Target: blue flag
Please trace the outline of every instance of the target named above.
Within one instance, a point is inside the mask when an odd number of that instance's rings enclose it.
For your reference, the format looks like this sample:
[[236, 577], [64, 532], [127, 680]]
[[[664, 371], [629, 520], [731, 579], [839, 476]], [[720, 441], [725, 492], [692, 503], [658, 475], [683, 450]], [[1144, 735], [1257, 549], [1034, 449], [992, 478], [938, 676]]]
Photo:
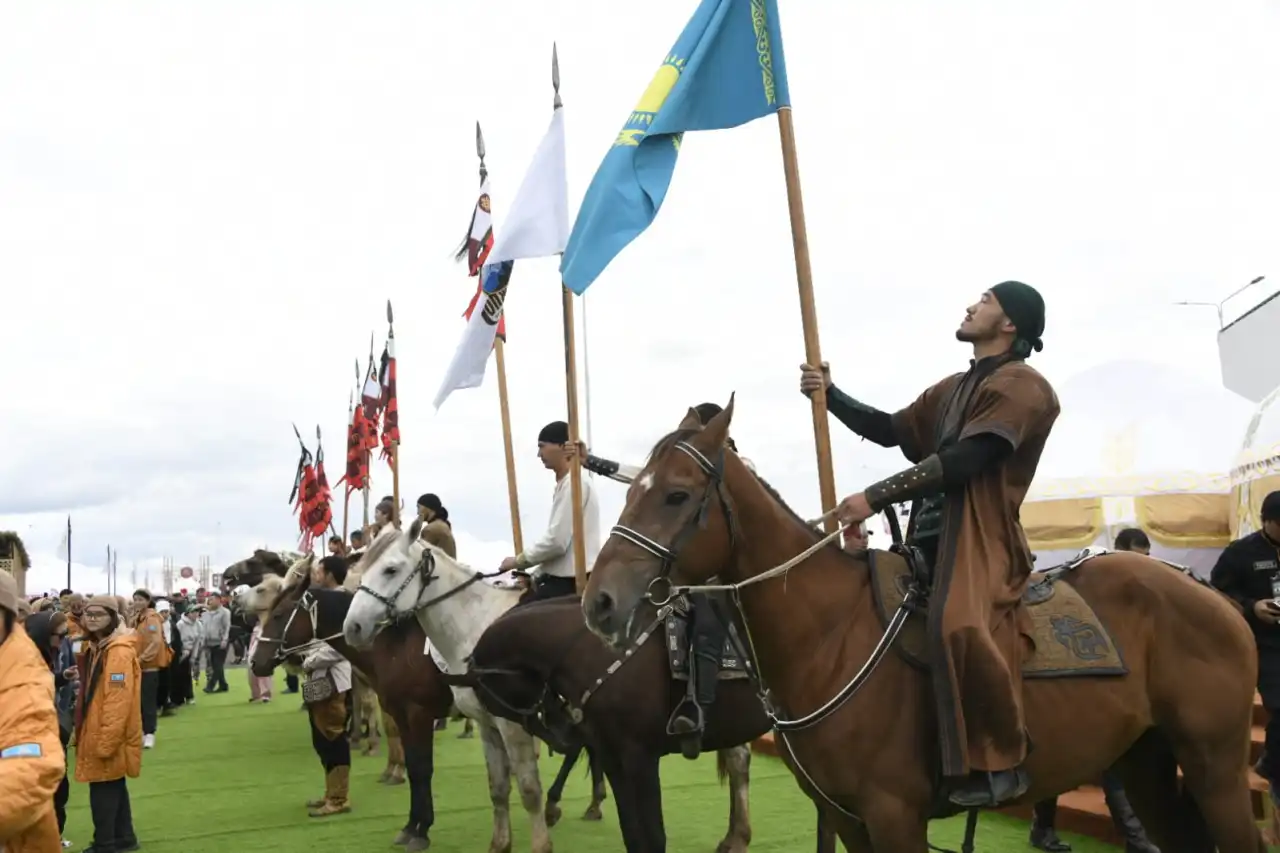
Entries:
[[776, 0], [703, 0], [645, 91], [605, 157], [585, 195], [562, 258], [560, 269], [564, 285], [581, 296], [615, 256], [649, 226], [660, 208], [673, 175], [683, 132], [732, 128], [767, 115], [790, 103]]

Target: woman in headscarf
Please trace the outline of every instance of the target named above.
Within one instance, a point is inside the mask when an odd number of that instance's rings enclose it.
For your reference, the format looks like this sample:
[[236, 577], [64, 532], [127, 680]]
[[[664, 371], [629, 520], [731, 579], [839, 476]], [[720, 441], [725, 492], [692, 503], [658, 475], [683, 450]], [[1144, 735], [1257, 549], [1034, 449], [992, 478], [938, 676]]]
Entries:
[[421, 534], [422, 540], [445, 551], [451, 558], [457, 558], [455, 541], [452, 532], [448, 512], [437, 495], [430, 493], [421, 496], [417, 501], [418, 517], [425, 522]]
[[[55, 705], [58, 716], [60, 742], [65, 752], [71, 736], [74, 720], [76, 673], [75, 667], [63, 668], [62, 646], [68, 643], [69, 624], [66, 614], [52, 610], [43, 610], [30, 616], [25, 625], [28, 634], [53, 674], [55, 687]], [[66, 820], [66, 807], [69, 797], [69, 783], [64, 762], [63, 777], [54, 795], [54, 806], [59, 834], [64, 831]], [[71, 845], [63, 838], [62, 847]]]
[[119, 597], [98, 595], [89, 600], [82, 617], [86, 643], [84, 674], [76, 712], [77, 765], [74, 773], [77, 781], [89, 784], [90, 807], [94, 825], [93, 853], [125, 853], [139, 849], [133, 822], [126, 778], [135, 778], [140, 774], [142, 749], [141, 674], [134, 633], [124, 625]]

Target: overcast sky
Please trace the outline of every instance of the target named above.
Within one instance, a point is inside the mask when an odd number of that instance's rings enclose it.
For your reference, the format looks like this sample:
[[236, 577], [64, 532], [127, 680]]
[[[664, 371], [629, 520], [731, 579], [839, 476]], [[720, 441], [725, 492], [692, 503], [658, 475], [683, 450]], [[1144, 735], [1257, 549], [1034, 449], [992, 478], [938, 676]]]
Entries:
[[[19, 531], [37, 562], [31, 589], [63, 584], [56, 549], [68, 513], [73, 517], [77, 588], [98, 588], [107, 543], [159, 583], [160, 561], [231, 563], [255, 546], [290, 547], [298, 531], [287, 500], [298, 449], [289, 423], [326, 433], [332, 480], [341, 475], [347, 396], [373, 330], [381, 350], [387, 297], [397, 310], [404, 498], [434, 490], [451, 509], [463, 559], [486, 568], [511, 551], [496, 384], [457, 393], [434, 415], [430, 403], [464, 326], [459, 315], [475, 285], [450, 258], [476, 198], [475, 120], [484, 124], [498, 228], [551, 112], [550, 47], [559, 41], [573, 205], [694, 6], [694, 0], [510, 2], [484, 4], [255, 2], [7, 4], [0, 5], [0, 355], [7, 396], [0, 425], [0, 528]], [[1045, 350], [1033, 361], [1054, 383], [1113, 359], [1148, 359], [1217, 382], [1214, 311], [1170, 306], [1177, 299], [1218, 300], [1259, 273], [1278, 284], [1280, 7], [1274, 0], [1067, 2], [898, 0], [892, 3], [781, 2], [824, 352], [844, 388], [885, 409], [906, 403], [928, 383], [967, 365], [968, 352], [952, 336], [967, 304], [994, 282], [1015, 277], [1039, 287], [1049, 303]], [[696, 402], [739, 396], [734, 432], [742, 449], [802, 514], [817, 513], [817, 486], [808, 407], [795, 389], [803, 348], [776, 122], [764, 119], [742, 129], [688, 137], [659, 219], [609, 267], [587, 295], [593, 450], [634, 462]], [[553, 479], [534, 458], [537, 431], [565, 411], [556, 263], [518, 264], [507, 302], [511, 401], [526, 539], [538, 535], [548, 514]], [[899, 466], [894, 454], [868, 449], [835, 425], [836, 478], [842, 495]], [[623, 488], [600, 481], [606, 526], [621, 506]], [[375, 462], [375, 496], [392, 491], [386, 467]]]

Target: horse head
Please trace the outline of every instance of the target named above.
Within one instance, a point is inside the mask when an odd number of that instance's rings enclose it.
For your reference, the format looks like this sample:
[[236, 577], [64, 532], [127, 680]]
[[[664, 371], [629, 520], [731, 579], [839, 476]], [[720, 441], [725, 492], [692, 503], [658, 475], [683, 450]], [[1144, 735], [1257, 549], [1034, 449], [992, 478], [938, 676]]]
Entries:
[[462, 590], [483, 576], [462, 565], [442, 550], [426, 543], [420, 538], [423, 522], [419, 518], [402, 533], [389, 525], [380, 532], [360, 561], [360, 574], [354, 597], [343, 627], [345, 639], [354, 648], [367, 647], [382, 628], [448, 597], [454, 591]]
[[581, 602], [588, 627], [609, 644], [622, 649], [634, 641], [658, 606], [667, 603], [673, 583], [700, 583], [717, 574], [730, 560], [734, 544], [731, 503], [724, 487], [726, 466], [746, 466], [725, 448], [735, 403], [732, 397], [726, 407], [703, 426], [696, 411], [691, 408], [677, 429], [656, 443], [644, 468], [629, 487], [624, 508], [595, 562]]
[[258, 548], [250, 557], [233, 564], [223, 571], [223, 581], [231, 589], [241, 585], [256, 586], [267, 576], [274, 575], [282, 576], [287, 573], [290, 563], [301, 555], [278, 553]]

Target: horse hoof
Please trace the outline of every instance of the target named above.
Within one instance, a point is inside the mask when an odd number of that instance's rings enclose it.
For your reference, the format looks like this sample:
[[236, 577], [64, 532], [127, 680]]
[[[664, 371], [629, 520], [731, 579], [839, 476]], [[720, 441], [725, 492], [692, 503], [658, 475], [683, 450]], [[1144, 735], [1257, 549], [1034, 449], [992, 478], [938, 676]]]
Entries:
[[430, 839], [425, 836], [413, 836], [405, 846], [406, 853], [418, 853], [429, 849], [431, 845]]
[[582, 817], [583, 821], [598, 821], [602, 820], [602, 812], [599, 804], [592, 804], [587, 808]]
[[553, 802], [548, 802], [545, 808], [544, 814], [546, 825], [550, 828], [555, 826], [562, 816], [562, 810], [558, 804]]
[[407, 845], [414, 837], [410, 831], [406, 829], [401, 829], [392, 841], [393, 845], [400, 846]]

